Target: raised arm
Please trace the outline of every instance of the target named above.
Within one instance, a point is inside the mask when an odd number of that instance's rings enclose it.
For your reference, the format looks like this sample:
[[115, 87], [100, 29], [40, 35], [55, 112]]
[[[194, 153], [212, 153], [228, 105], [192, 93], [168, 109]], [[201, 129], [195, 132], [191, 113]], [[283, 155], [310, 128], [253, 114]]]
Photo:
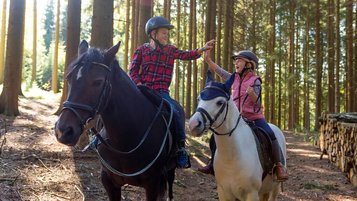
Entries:
[[214, 62], [213, 61], [210, 56], [210, 49], [209, 51], [205, 51], [204, 55], [204, 59], [205, 61], [208, 65], [210, 70], [214, 72], [221, 77], [221, 78], [225, 80], [229, 79], [229, 78], [231, 75], [232, 74], [226, 71]]

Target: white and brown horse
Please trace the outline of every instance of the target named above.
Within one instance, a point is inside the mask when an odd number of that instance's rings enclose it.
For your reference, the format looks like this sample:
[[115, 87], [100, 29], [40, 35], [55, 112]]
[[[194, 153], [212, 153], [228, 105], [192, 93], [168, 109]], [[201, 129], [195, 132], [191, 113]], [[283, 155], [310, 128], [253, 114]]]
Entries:
[[[197, 137], [202, 135], [209, 129], [213, 131], [217, 147], [213, 163], [217, 185], [219, 200], [224, 201], [233, 201], [237, 199], [249, 201], [268, 200], [276, 200], [279, 191], [280, 183], [276, 181], [270, 173], [263, 178], [263, 168], [259, 156], [254, 135], [251, 129], [244, 120], [237, 108], [230, 95], [231, 88], [234, 78], [234, 73], [226, 83], [221, 83], [213, 82], [212, 75], [209, 74], [206, 86], [200, 95], [197, 109], [189, 121], [189, 127], [192, 135]], [[286, 157], [286, 144], [284, 135], [276, 125], [269, 124], [274, 132], [278, 141], [285, 159]]]

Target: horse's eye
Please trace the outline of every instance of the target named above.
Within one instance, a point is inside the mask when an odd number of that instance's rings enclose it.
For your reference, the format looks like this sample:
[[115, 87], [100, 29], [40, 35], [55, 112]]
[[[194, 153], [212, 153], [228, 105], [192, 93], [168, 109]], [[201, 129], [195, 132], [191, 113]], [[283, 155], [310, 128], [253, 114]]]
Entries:
[[96, 87], [100, 86], [102, 84], [103, 80], [95, 80], [92, 85]]
[[216, 104], [218, 105], [216, 106], [221, 106], [225, 103], [224, 102], [223, 100], [219, 100], [219, 102], [218, 100]]

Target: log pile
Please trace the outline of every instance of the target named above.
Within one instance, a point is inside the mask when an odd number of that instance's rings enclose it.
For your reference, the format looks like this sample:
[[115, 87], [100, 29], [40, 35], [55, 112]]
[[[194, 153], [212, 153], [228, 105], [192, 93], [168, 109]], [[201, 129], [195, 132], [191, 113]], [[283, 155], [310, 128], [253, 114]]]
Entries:
[[319, 140], [318, 144], [322, 152], [320, 159], [325, 154], [327, 155], [329, 160], [338, 167], [339, 167], [341, 171], [346, 172], [352, 184], [357, 187], [357, 113], [341, 113], [339, 114], [322, 114], [319, 120], [320, 122], [320, 131]]

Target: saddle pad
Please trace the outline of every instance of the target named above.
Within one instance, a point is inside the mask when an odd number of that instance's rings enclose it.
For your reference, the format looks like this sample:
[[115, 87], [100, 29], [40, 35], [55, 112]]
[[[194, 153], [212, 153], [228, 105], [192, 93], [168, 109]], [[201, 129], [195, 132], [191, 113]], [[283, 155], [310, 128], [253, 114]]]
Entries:
[[262, 180], [264, 179], [267, 174], [271, 174], [272, 169], [274, 165], [274, 163], [272, 160], [272, 156], [271, 141], [267, 133], [263, 130], [255, 125], [254, 122], [248, 121], [246, 121], [249, 126], [251, 129], [255, 139], [257, 149], [260, 161], [261, 164], [263, 169], [263, 173]]

